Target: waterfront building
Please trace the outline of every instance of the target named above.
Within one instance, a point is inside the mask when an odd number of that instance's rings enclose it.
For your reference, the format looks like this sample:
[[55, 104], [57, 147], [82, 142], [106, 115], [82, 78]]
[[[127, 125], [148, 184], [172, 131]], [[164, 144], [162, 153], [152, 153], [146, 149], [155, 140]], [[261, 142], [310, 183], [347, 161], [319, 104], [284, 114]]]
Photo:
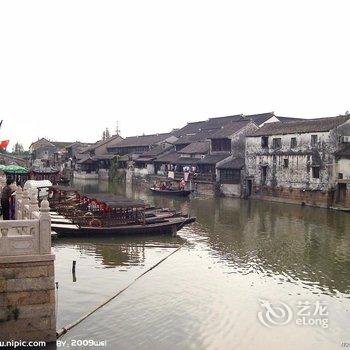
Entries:
[[116, 134], [106, 139], [100, 140], [93, 144], [88, 147], [84, 148], [81, 152], [81, 154], [88, 154], [91, 156], [97, 156], [104, 155], [108, 154], [108, 148], [115, 147], [117, 147], [123, 140], [123, 139], [120, 135]]
[[176, 132], [169, 132], [171, 133], [166, 133], [147, 135], [135, 136], [127, 137], [120, 142], [116, 146], [107, 147], [108, 154], [111, 155], [118, 156], [119, 163], [126, 169], [132, 169], [133, 175], [138, 176], [144, 176], [156, 173], [154, 161], [156, 157], [169, 151], [174, 147], [173, 144], [177, 139]]
[[110, 168], [112, 159], [114, 158], [114, 154], [108, 154], [107, 149], [109, 147], [114, 147], [124, 139], [120, 135], [116, 134], [106, 139], [100, 140], [86, 147], [80, 147], [80, 153], [76, 152], [73, 158], [72, 162], [72, 166], [75, 171], [73, 173], [74, 178], [85, 179], [108, 179], [108, 169]]
[[85, 143], [78, 141], [75, 142], [67, 146], [66, 149], [67, 154], [67, 158], [72, 160], [76, 159], [78, 154], [81, 154], [84, 150], [93, 145], [92, 143]]
[[66, 159], [66, 153], [67, 155], [66, 147], [73, 143], [71, 142], [63, 142], [51, 141], [45, 138], [42, 138], [30, 144], [29, 150], [31, 163], [31, 164], [38, 167], [43, 166], [56, 166], [62, 164]]
[[345, 145], [341, 149], [335, 152], [335, 158], [333, 178], [335, 179], [335, 186], [336, 184], [334, 199], [335, 205], [344, 206], [350, 208], [350, 136], [344, 136], [339, 140]]
[[[245, 164], [246, 168], [245, 185], [247, 195], [251, 195], [256, 198], [327, 207], [334, 205], [337, 183], [340, 183], [335, 174], [336, 161], [340, 162], [337, 167], [343, 166], [346, 154], [340, 152], [348, 146], [350, 132], [350, 116], [345, 115], [336, 117], [311, 119], [284, 123], [278, 122], [265, 124], [259, 129], [246, 137]], [[344, 188], [344, 184], [338, 187]], [[338, 173], [342, 174], [339, 169]]]
[[117, 144], [107, 147], [107, 152], [111, 154], [120, 155], [120, 156], [128, 154], [132, 158], [137, 158], [141, 154], [148, 151], [157, 146], [161, 146], [172, 145], [178, 138], [172, 133], [164, 133], [162, 134], [144, 135], [127, 137]]
[[224, 117], [210, 118], [208, 120], [190, 123], [178, 130], [178, 140], [175, 142], [176, 150], [179, 151], [183, 148], [194, 142], [209, 140], [211, 135], [222, 128], [226, 124], [230, 122], [239, 121], [243, 119], [243, 115], [239, 114], [239, 115], [228, 116]]
[[[237, 158], [241, 158], [244, 156], [245, 148], [245, 135], [258, 129], [258, 126], [251, 120], [242, 119], [238, 121], [228, 122], [210, 136], [210, 153], [198, 162], [198, 167], [200, 175], [199, 180], [211, 182], [220, 184], [219, 191], [224, 190], [220, 194], [241, 196], [240, 189], [237, 193], [237, 189], [230, 191], [226, 191], [227, 186], [221, 186], [219, 172], [216, 166], [221, 163], [226, 159], [231, 160]], [[232, 173], [232, 179], [226, 178], [225, 182], [236, 182], [235, 174]], [[227, 177], [232, 172], [226, 172]]]
[[243, 189], [242, 185], [244, 180], [245, 159], [232, 155], [217, 163], [216, 168], [216, 176], [219, 187], [220, 194], [231, 197], [243, 197]]
[[156, 168], [156, 163], [154, 161], [157, 157], [166, 154], [172, 150], [174, 150], [174, 145], [166, 143], [162, 143], [161, 145], [154, 146], [154, 147], [138, 156], [138, 158], [134, 159], [134, 166], [135, 174], [144, 175], [148, 175], [155, 174], [159, 169]]

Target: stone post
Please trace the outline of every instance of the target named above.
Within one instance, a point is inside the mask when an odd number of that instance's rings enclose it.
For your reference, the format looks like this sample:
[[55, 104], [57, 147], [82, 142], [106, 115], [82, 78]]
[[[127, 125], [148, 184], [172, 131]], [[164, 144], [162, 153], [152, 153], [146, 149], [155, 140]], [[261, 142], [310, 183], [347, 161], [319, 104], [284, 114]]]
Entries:
[[41, 203], [39, 221], [39, 231], [40, 237], [39, 241], [40, 247], [40, 254], [50, 254], [51, 252], [51, 221], [49, 203], [45, 198]]
[[16, 220], [20, 220], [22, 217], [22, 202], [23, 192], [21, 186], [18, 186], [16, 190], [16, 196], [15, 213], [15, 218]]
[[33, 216], [34, 211], [35, 212], [38, 212], [39, 210], [37, 195], [37, 192], [34, 188], [31, 192], [30, 190], [30, 198], [29, 207], [30, 215], [30, 219], [34, 219], [37, 217]]
[[29, 213], [27, 213], [27, 209], [24, 207], [27, 205], [29, 205], [29, 195], [27, 190], [25, 189], [24, 188], [22, 195], [22, 218], [19, 219], [29, 219]]

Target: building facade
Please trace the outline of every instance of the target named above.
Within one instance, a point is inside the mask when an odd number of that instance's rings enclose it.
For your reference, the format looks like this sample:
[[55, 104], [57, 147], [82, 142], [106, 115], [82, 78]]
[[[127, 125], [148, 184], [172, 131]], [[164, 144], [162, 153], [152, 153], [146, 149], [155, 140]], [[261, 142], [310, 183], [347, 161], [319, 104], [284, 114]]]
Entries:
[[333, 205], [336, 182], [334, 174], [336, 152], [344, 146], [342, 141], [346, 135], [350, 135], [350, 116], [341, 116], [332, 118], [323, 118], [283, 123], [272, 123], [266, 124], [256, 132], [247, 136], [246, 143], [245, 163], [246, 167], [246, 194], [264, 199], [268, 198], [287, 202], [329, 207]]

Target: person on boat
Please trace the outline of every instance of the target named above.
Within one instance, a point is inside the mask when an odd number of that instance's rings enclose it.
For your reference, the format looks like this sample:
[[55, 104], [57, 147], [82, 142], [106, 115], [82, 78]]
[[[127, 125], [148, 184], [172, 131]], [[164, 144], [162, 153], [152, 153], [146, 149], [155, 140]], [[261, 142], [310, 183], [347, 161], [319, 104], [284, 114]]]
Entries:
[[184, 190], [186, 185], [186, 183], [184, 179], [182, 178], [180, 182], [180, 186], [179, 186], [181, 190]]
[[4, 187], [2, 191], [1, 200], [1, 204], [3, 216], [3, 220], [10, 220], [10, 198], [14, 191], [11, 187], [11, 183], [12, 185], [14, 181], [12, 179], [8, 178], [6, 181], [6, 185]]
[[167, 189], [166, 188], [166, 184], [163, 182], [161, 185], [160, 189], [163, 190]]

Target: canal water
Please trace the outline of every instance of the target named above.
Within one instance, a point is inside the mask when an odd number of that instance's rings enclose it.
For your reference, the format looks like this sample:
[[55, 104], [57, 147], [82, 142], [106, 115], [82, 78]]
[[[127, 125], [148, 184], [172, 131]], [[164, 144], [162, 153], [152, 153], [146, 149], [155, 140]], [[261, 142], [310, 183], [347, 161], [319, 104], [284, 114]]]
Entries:
[[[140, 278], [121, 294], [60, 338], [61, 344], [69, 345], [73, 341], [91, 341], [85, 348], [131, 349], [338, 349], [350, 342], [350, 214], [322, 209], [275, 203], [225, 198], [196, 197], [189, 199], [154, 196], [146, 190], [123, 185], [90, 182], [74, 184], [86, 192], [106, 191], [144, 200], [153, 205], [178, 209], [197, 218], [195, 223], [179, 231], [177, 237], [162, 236], [89, 239], [58, 239], [55, 243], [58, 316], [58, 329], [73, 322], [124, 288], [164, 258], [169, 257]], [[77, 260], [75, 277], [71, 272], [72, 260]]]

